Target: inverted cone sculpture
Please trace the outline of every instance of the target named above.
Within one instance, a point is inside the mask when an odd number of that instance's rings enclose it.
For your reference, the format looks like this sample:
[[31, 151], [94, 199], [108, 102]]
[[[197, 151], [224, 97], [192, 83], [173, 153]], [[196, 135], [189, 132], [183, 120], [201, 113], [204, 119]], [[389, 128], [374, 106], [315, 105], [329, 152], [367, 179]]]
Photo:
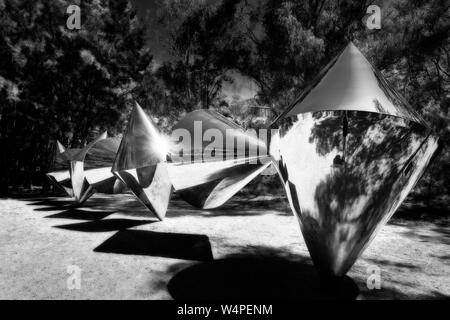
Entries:
[[160, 220], [164, 219], [168, 206], [172, 190], [172, 186], [168, 177], [166, 160], [168, 151], [165, 142], [154, 124], [148, 117], [139, 105], [136, 103], [131, 115], [126, 131], [122, 139], [111, 171], [124, 183], [128, 186], [138, 199]]
[[278, 144], [271, 149], [278, 150], [276, 165], [286, 190], [291, 207], [299, 221], [303, 236], [315, 265], [326, 276], [343, 276], [349, 269], [371, 240], [397, 209], [424, 172], [438, 146], [437, 140], [430, 132], [422, 120], [369, 63], [354, 45], [350, 44], [337, 59], [327, 67], [305, 93], [274, 122], [273, 126], [279, 128], [279, 139], [273, 139]]
[[83, 203], [85, 201], [96, 192], [111, 194], [115, 194], [123, 192], [125, 187], [111, 172], [111, 168], [119, 146], [120, 140], [117, 138], [107, 138], [105, 132], [84, 148], [79, 151], [73, 158], [71, 162], [71, 177], [75, 200], [79, 203]]
[[172, 163], [167, 164], [170, 180], [178, 194], [186, 201], [196, 207], [204, 209], [213, 209], [222, 205], [271, 164], [267, 152], [266, 146], [255, 137], [248, 136], [241, 127], [218, 113], [208, 110], [197, 110], [188, 114], [174, 126], [174, 137], [178, 132], [183, 141], [178, 141], [172, 152]]
[[424, 121], [399, 93], [391, 87], [379, 71], [375, 69], [351, 41], [340, 55], [326, 66], [293, 104], [283, 112], [279, 119], [286, 117], [309, 112], [343, 110], [364, 111], [395, 116], [426, 125]]

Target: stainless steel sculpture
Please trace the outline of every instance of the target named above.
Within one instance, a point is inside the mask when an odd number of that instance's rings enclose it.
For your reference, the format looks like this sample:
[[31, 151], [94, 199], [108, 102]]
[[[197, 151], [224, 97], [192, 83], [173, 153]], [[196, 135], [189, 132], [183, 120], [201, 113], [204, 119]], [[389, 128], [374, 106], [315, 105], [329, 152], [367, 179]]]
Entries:
[[78, 203], [82, 203], [88, 199], [92, 194], [96, 192], [114, 194], [123, 192], [125, 186], [111, 173], [111, 168], [119, 146], [120, 140], [117, 138], [107, 138], [105, 132], [84, 148], [79, 151], [71, 160], [70, 165], [71, 180], [75, 199]]
[[[271, 127], [279, 130], [270, 140], [270, 156], [264, 142], [257, 136], [244, 131], [241, 127], [218, 113], [208, 110], [197, 110], [186, 115], [174, 128], [171, 141], [166, 140], [141, 108], [136, 104], [121, 142], [116, 138], [106, 138], [106, 133], [81, 150], [65, 150], [60, 146], [53, 170], [49, 175], [54, 182], [67, 188], [71, 186], [76, 200], [83, 203], [93, 192], [118, 193], [127, 185], [146, 207], [162, 220], [165, 216], [173, 187], [184, 200], [198, 208], [211, 209], [219, 207], [273, 163], [285, 187], [292, 210], [298, 218], [304, 239], [316, 266], [326, 276], [339, 277], [346, 273], [383, 225], [387, 222], [423, 174], [438, 147], [438, 140], [424, 121], [367, 60], [351, 42], [341, 54], [326, 66], [302, 95], [275, 120]], [[70, 184], [66, 166], [70, 162]]]
[[[165, 217], [173, 186], [179, 195], [190, 204], [203, 209], [210, 209], [219, 207], [271, 164], [266, 146], [255, 137], [245, 134], [242, 128], [219, 114], [208, 110], [199, 110], [189, 113], [173, 128], [177, 141], [170, 141], [161, 135], [154, 123], [150, 120], [137, 103], [132, 112], [126, 132], [123, 137], [112, 170], [115, 175], [128, 186], [143, 204], [161, 220]], [[210, 140], [203, 140], [209, 131], [216, 139], [212, 145]], [[230, 146], [229, 142], [236, 139], [242, 142], [239, 149], [234, 145]], [[176, 132], [182, 131], [183, 135], [177, 136]], [[217, 146], [214, 150], [210, 150], [211, 145]], [[248, 150], [256, 151], [252, 156]], [[180, 142], [177, 138], [183, 138]]]
[[73, 196], [73, 192], [70, 174], [70, 161], [75, 154], [79, 152], [79, 149], [65, 149], [63, 145], [58, 141], [56, 141], [56, 146], [55, 155], [52, 166], [47, 174], [48, 177], [55, 187], [65, 192], [68, 196]]
[[438, 146], [437, 139], [422, 119], [371, 65], [351, 42], [341, 54], [328, 65], [301, 97], [276, 119], [272, 126], [279, 129], [279, 136], [272, 139], [271, 149], [276, 160], [276, 166], [285, 187], [292, 210], [298, 218], [304, 239], [314, 262], [319, 271], [328, 276], [341, 276], [345, 274], [379, 230], [390, 218], [422, 175]]
[[188, 114], [175, 125], [173, 138], [178, 130], [181, 141], [174, 141], [175, 145], [171, 151], [172, 162], [168, 164], [168, 171], [170, 180], [178, 194], [186, 201], [192, 205], [204, 209], [213, 209], [222, 205], [271, 164], [266, 145], [256, 137], [245, 133], [243, 128], [216, 112], [209, 110], [197, 110]]
[[125, 134], [124, 134], [113, 165], [112, 171], [122, 182], [126, 184], [141, 202], [161, 220], [165, 217], [172, 190], [172, 186], [168, 176], [166, 159], [167, 161], [168, 151], [166, 144], [154, 123], [150, 120], [138, 104], [136, 103], [131, 115]]

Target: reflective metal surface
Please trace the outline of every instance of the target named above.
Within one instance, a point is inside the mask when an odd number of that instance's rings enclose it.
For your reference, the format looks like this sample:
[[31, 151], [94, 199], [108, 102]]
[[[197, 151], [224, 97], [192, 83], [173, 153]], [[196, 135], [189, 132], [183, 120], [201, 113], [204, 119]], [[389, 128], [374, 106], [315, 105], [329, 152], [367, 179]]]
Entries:
[[405, 99], [392, 88], [383, 77], [381, 73], [375, 69], [358, 49], [350, 42], [340, 55], [325, 67], [311, 84], [302, 94], [280, 117], [296, 115], [302, 113], [319, 111], [346, 110], [364, 111], [396, 116], [419, 123], [425, 124], [421, 118], [413, 108], [407, 103]]
[[316, 266], [325, 273], [340, 276], [345, 274], [375, 234], [376, 230], [387, 222], [421, 176], [437, 147], [437, 140], [424, 129], [417, 125], [412, 127], [406, 120], [394, 117], [362, 112], [347, 112], [348, 129], [344, 137], [345, 111], [336, 111], [327, 113], [307, 114], [301, 117], [289, 127], [280, 129], [280, 157], [277, 163], [292, 209], [299, 219], [303, 236]]
[[[271, 152], [275, 159], [276, 167], [285, 187], [291, 207], [299, 221], [303, 236], [315, 265], [325, 275], [343, 277], [377, 232], [390, 218], [423, 174], [438, 147], [437, 139], [424, 124], [423, 120], [414, 113], [395, 90], [388, 88], [387, 83], [351, 43], [342, 55], [322, 72], [319, 81], [273, 124], [279, 131], [279, 136], [272, 139]], [[380, 104], [374, 104], [375, 98]]]
[[125, 187], [122, 183], [117, 181], [117, 179], [111, 172], [111, 167], [118, 149], [120, 141], [118, 138], [106, 138], [106, 132], [79, 151], [73, 158], [70, 164], [71, 180], [75, 199], [78, 203], [82, 203], [87, 200], [90, 196], [96, 192], [114, 194], [123, 192]]
[[92, 145], [86, 154], [84, 161], [84, 167], [85, 179], [90, 185], [94, 187], [95, 191], [100, 193], [115, 194], [121, 193], [125, 190], [123, 183], [117, 180], [117, 179], [111, 171], [111, 168], [119, 147], [121, 138], [117, 137], [107, 138], [99, 141]]
[[[277, 118], [271, 127], [280, 129], [270, 140], [270, 157], [263, 139], [247, 132], [227, 118], [210, 110], [197, 110], [186, 115], [174, 128], [171, 141], [167, 141], [138, 105], [134, 108], [126, 131], [121, 141], [103, 135], [81, 150], [64, 150], [59, 147], [54, 169], [48, 174], [57, 184], [72, 188], [76, 201], [82, 202], [95, 192], [118, 193], [127, 185], [146, 207], [162, 220], [165, 216], [173, 187], [184, 200], [198, 208], [211, 209], [219, 207], [257, 176], [273, 164], [282, 180], [292, 209], [298, 218], [304, 239], [314, 262], [322, 274], [329, 276], [343, 276], [351, 267], [379, 230], [391, 217], [423, 174], [438, 148], [438, 141], [424, 121], [370, 64], [351, 42], [344, 51], [326, 67], [298, 99]], [[70, 162], [70, 185], [67, 170], [67, 162]]]
[[133, 110], [125, 133], [124, 134], [111, 171], [122, 181], [126, 184], [140, 201], [161, 220], [164, 219], [167, 209], [171, 194], [172, 188], [168, 175], [166, 162], [168, 150], [166, 144], [158, 130], [154, 124], [137, 103]]
[[[173, 137], [177, 138], [177, 132], [180, 132], [180, 140], [176, 140], [171, 151], [172, 163], [168, 163], [168, 171], [170, 180], [178, 194], [186, 201], [194, 206], [204, 209], [211, 209], [219, 207], [223, 204], [271, 164], [265, 144], [254, 136], [249, 135], [238, 125], [221, 115], [211, 110], [197, 110], [186, 115], [174, 128]], [[183, 130], [189, 137], [183, 135]]]
[[79, 149], [65, 149], [61, 143], [57, 141], [55, 156], [52, 166], [47, 174], [47, 175], [54, 186], [63, 191], [69, 196], [73, 196], [72, 185], [70, 175], [70, 161], [75, 154], [79, 152]]

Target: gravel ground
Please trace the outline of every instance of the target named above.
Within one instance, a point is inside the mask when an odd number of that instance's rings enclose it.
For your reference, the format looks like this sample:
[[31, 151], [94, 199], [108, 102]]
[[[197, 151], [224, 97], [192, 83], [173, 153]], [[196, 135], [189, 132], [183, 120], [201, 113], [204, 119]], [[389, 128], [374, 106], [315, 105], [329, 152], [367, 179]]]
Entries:
[[[313, 298], [404, 299], [450, 299], [450, 216], [447, 212], [436, 210], [428, 212], [405, 205], [381, 231], [350, 271], [339, 292], [324, 290], [313, 267], [295, 217], [290, 212], [286, 200], [267, 197], [249, 199], [236, 197], [220, 210], [200, 211], [179, 200], [172, 200], [165, 222], [158, 222], [132, 195], [94, 195], [83, 207], [74, 207], [70, 198], [43, 197], [0, 198], [0, 217], [2, 224], [0, 235], [0, 299], [154, 299], [201, 298], [205, 299], [226, 298], [269, 298], [290, 299]], [[372, 265], [380, 269], [381, 289], [368, 290], [368, 270]], [[80, 289], [74, 288], [74, 277], [79, 271]]]

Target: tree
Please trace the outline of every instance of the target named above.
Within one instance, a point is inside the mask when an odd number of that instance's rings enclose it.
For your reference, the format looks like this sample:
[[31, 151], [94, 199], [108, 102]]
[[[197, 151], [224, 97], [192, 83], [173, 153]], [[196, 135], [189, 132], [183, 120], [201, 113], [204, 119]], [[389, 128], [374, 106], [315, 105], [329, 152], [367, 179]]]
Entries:
[[408, 1], [398, 0], [391, 3], [385, 10], [382, 29], [376, 33], [369, 34], [367, 38], [367, 53], [371, 56], [371, 60], [381, 69], [398, 91], [402, 93], [411, 104], [417, 110], [424, 116], [440, 139], [442, 145], [446, 146], [429, 170], [416, 190], [429, 200], [434, 195], [449, 195], [450, 151], [448, 147], [450, 140], [450, 115], [449, 111], [450, 103], [450, 4], [447, 0], [431, 1]]
[[[232, 70], [254, 80], [259, 86], [257, 101], [262, 105], [272, 108], [274, 116], [285, 109], [302, 91], [319, 71], [352, 40], [369, 59], [411, 103], [417, 111], [427, 118], [445, 145], [450, 141], [449, 129], [449, 65], [450, 3], [445, 0], [432, 1], [404, 0], [382, 1], [330, 0], [284, 1], [272, 0], [224, 0], [213, 8], [190, 11], [183, 17], [184, 22], [178, 24], [177, 35], [172, 44], [186, 54], [184, 62], [180, 59], [174, 64], [167, 64], [163, 73], [172, 76], [165, 78], [171, 92], [181, 93], [180, 100], [190, 101], [182, 89], [188, 84], [189, 91], [195, 82], [190, 72], [198, 66], [205, 67], [211, 77], [207, 83], [214, 85], [214, 70], [220, 75]], [[425, 176], [426, 185], [435, 186], [435, 191], [445, 187], [448, 194], [450, 153], [445, 150], [430, 172], [438, 177]], [[373, 4], [380, 6], [382, 14], [382, 30], [370, 30], [366, 27], [367, 7]], [[199, 102], [201, 98], [197, 97], [192, 101]], [[176, 83], [180, 86], [169, 87]], [[199, 89], [192, 92], [203, 92]], [[218, 78], [220, 82], [226, 79]]]
[[[197, 108], [209, 108], [212, 104], [217, 103], [216, 99], [220, 96], [223, 81], [232, 81], [227, 72], [229, 68], [225, 62], [226, 58], [225, 52], [231, 44], [225, 34], [230, 28], [230, 18], [234, 13], [236, 0], [232, 0], [217, 6], [196, 3], [197, 7], [188, 11], [187, 15], [177, 16], [182, 19], [178, 24], [176, 28], [171, 34], [171, 49], [172, 59], [164, 63], [158, 71], [159, 76], [169, 89], [171, 99], [175, 105], [186, 110], [191, 110]], [[173, 7], [169, 4], [168, 9]], [[172, 4], [174, 2], [165, 2]]]
[[107, 129], [113, 134], [121, 131], [123, 118], [131, 93], [137, 89], [145, 71], [151, 65], [151, 55], [145, 47], [144, 29], [128, 1], [80, 1], [82, 25], [80, 30], [67, 30], [66, 25], [66, 8], [74, 2], [41, 0], [33, 2], [18, 0], [2, 0], [0, 4], [2, 25], [0, 33], [0, 63], [1, 149], [11, 151], [2, 153], [2, 166], [6, 173], [2, 177], [1, 186], [7, 186], [20, 170], [28, 172], [28, 176], [38, 168], [44, 173], [51, 163], [54, 139], [62, 140], [69, 147], [82, 147], [96, 132]]

